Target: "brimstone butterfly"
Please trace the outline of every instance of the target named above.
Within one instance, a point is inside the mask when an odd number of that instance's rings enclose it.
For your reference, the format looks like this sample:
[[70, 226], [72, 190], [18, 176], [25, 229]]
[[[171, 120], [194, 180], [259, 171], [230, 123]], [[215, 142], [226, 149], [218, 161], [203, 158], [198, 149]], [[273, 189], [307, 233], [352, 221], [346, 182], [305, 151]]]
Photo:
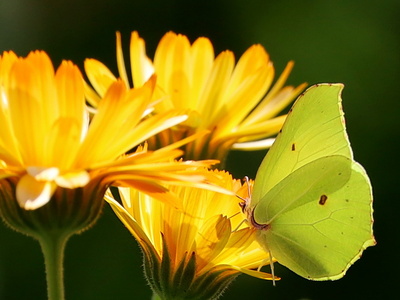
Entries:
[[361, 165], [354, 161], [351, 147], [347, 136], [341, 103], [342, 84], [320, 84], [311, 87], [299, 97], [291, 109], [280, 133], [261, 164], [256, 176], [251, 197], [243, 206], [250, 224], [257, 229], [257, 240], [273, 258], [299, 275], [312, 280], [334, 280], [343, 277], [347, 270], [361, 255], [364, 249], [375, 244], [372, 228], [372, 193], [369, 178]]

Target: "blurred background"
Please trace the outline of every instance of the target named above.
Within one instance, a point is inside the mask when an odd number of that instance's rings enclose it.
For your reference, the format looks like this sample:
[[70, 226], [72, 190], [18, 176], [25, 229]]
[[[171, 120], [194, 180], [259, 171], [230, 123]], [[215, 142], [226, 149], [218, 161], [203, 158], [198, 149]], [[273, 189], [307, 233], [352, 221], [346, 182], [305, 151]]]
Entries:
[[[400, 0], [310, 1], [282, 0], [278, 1], [260, 0], [172, 1], [82, 0], [0, 0], [0, 51], [11, 50], [22, 56], [35, 49], [42, 49], [48, 52], [57, 66], [62, 59], [71, 59], [82, 68], [85, 57], [97, 58], [116, 72], [115, 47], [115, 30], [121, 31], [126, 52], [131, 31], [137, 30], [146, 41], [150, 58], [160, 38], [169, 30], [185, 34], [193, 41], [200, 36], [210, 37], [217, 54], [226, 49], [232, 49], [238, 58], [251, 44], [260, 43], [269, 51], [278, 75], [290, 59], [297, 63], [287, 83], [297, 85], [305, 81], [311, 84], [322, 82], [342, 82], [346, 85], [343, 96], [348, 129], [356, 159], [367, 169], [374, 187], [375, 233], [378, 245], [368, 249], [341, 280], [333, 282], [312, 282], [301, 278], [284, 268], [276, 266], [276, 274], [283, 278], [274, 288], [270, 282], [242, 275], [227, 290], [223, 299], [333, 299], [382, 299], [394, 297], [399, 278], [399, 241], [398, 224], [400, 210], [398, 161], [400, 122], [399, 110], [400, 48]], [[65, 267], [66, 299], [100, 300], [105, 299], [150, 299], [151, 293], [142, 274], [142, 257], [136, 242], [106, 206], [102, 217], [92, 229], [71, 239], [67, 245]], [[0, 223], [0, 300], [46, 299], [45, 279], [42, 256], [38, 243], [7, 228]], [[233, 152], [229, 157], [227, 167], [238, 179], [246, 175], [253, 177], [266, 151], [246, 153]]]

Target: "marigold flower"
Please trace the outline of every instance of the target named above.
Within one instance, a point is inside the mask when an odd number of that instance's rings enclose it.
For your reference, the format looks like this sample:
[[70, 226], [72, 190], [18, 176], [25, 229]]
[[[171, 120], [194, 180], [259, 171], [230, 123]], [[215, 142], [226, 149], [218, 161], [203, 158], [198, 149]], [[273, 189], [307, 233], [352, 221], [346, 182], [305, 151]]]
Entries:
[[[241, 57], [235, 66], [234, 54], [230, 51], [224, 51], [215, 58], [213, 47], [209, 39], [201, 37], [191, 44], [186, 36], [169, 32], [161, 39], [154, 56], [154, 63], [146, 54], [144, 41], [135, 30], [131, 35], [130, 52], [130, 63], [133, 85], [137, 87], [142, 86], [153, 73], [157, 74], [157, 86], [153, 99], [164, 99], [155, 106], [155, 112], [159, 113], [179, 109], [186, 109], [189, 113], [189, 119], [185, 122], [168, 129], [149, 139], [149, 149], [156, 149], [197, 132], [205, 132], [209, 133], [185, 146], [185, 159], [213, 158], [224, 161], [230, 149], [249, 150], [268, 148], [271, 144], [270, 137], [278, 133], [286, 117], [277, 115], [307, 86], [303, 84], [295, 88], [291, 86], [283, 87], [294, 63], [290, 61], [279, 79], [272, 85], [275, 71], [267, 53], [261, 45], [253, 45]], [[87, 94], [92, 104], [96, 106], [104, 92], [115, 79], [111, 71], [99, 61], [88, 58], [85, 62], [85, 69], [89, 79], [97, 94], [87, 86]], [[117, 58], [119, 73], [126, 85], [130, 85], [124, 62], [120, 34], [117, 32]]]
[[[173, 161], [182, 155], [182, 151], [174, 149], [178, 144], [155, 151], [147, 151], [147, 147], [136, 147], [153, 135], [188, 119], [181, 111], [174, 111], [148, 116], [152, 109], [151, 99], [155, 85], [155, 78], [151, 77], [140, 87], [130, 90], [121, 79], [114, 81], [106, 90], [97, 108], [97, 112], [90, 120], [85, 103], [84, 81], [78, 68], [69, 61], [63, 61], [56, 73], [47, 54], [41, 51], [30, 52], [26, 58], [19, 58], [12, 52], [4, 52], [0, 59], [0, 215], [9, 226], [39, 240], [45, 257], [49, 299], [63, 300], [62, 271], [63, 250], [67, 239], [73, 234], [87, 228], [95, 222], [101, 211], [105, 191], [112, 184], [125, 184], [141, 190], [173, 205], [174, 197], [166, 193], [165, 182], [202, 187], [208, 179], [197, 173], [196, 168], [210, 165], [210, 161], [198, 162]], [[124, 155], [133, 148], [138, 148], [132, 153]]]
[[[165, 190], [159, 183], [167, 180], [178, 181], [177, 174], [168, 174], [168, 168], [175, 172], [190, 168], [190, 163], [176, 163], [171, 160], [181, 155], [180, 151], [169, 149], [158, 153], [148, 152], [146, 148], [126, 156], [121, 156], [154, 134], [185, 120], [187, 116], [181, 112], [170, 112], [145, 118], [149, 111], [155, 80], [153, 76], [140, 88], [130, 89], [120, 80], [115, 81], [105, 93], [94, 117], [90, 122], [86, 110], [84, 94], [84, 82], [78, 69], [70, 62], [64, 61], [55, 74], [51, 61], [44, 52], [37, 51], [29, 54], [27, 58], [19, 58], [12, 52], [5, 52], [0, 58], [0, 91], [1, 97], [0, 108], [0, 179], [17, 177], [16, 197], [22, 208], [29, 210], [36, 209], [46, 204], [54, 193], [57, 187], [70, 189], [83, 187], [92, 181], [100, 181], [105, 185], [123, 179], [135, 180], [140, 183], [153, 182], [153, 193]], [[159, 167], [154, 167], [158, 162], [162, 162]], [[136, 184], [137, 189], [142, 185]]]
[[[254, 229], [247, 226], [239, 204], [241, 200], [234, 196], [221, 194], [208, 190], [187, 187], [167, 186], [182, 202], [182, 210], [178, 210], [147, 195], [134, 189], [126, 188], [119, 188], [119, 195], [122, 205], [114, 199], [110, 190], [106, 194], [106, 199], [110, 204], [116, 214], [137, 240], [143, 250], [145, 271], [146, 276], [154, 292], [162, 299], [214, 299], [240, 272], [264, 279], [272, 279], [272, 275], [258, 271], [251, 270], [269, 263], [269, 257], [256, 241]], [[223, 171], [210, 171], [204, 170], [205, 175], [212, 173], [220, 177], [220, 185], [242, 197], [248, 197], [247, 185], [242, 186], [239, 180], [233, 180], [230, 174]]]

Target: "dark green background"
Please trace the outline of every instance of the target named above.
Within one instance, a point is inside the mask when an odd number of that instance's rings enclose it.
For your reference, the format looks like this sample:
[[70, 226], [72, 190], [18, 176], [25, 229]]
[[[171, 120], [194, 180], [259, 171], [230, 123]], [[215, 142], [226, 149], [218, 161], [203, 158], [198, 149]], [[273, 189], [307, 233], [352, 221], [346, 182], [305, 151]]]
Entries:
[[[241, 275], [226, 292], [224, 299], [382, 299], [395, 297], [399, 277], [399, 221], [399, 182], [398, 177], [399, 127], [399, 72], [400, 68], [399, 25], [400, 1], [396, 0], [282, 1], [231, 0], [217, 1], [95, 1], [46, 1], [0, 0], [0, 50], [13, 50], [20, 55], [26, 55], [30, 50], [45, 49], [57, 65], [63, 59], [73, 59], [80, 67], [87, 56], [99, 59], [115, 70], [115, 30], [121, 30], [126, 51], [131, 30], [137, 30], [146, 41], [150, 54], [165, 31], [171, 30], [188, 35], [192, 41], [200, 35], [211, 38], [217, 53], [225, 49], [232, 49], [238, 56], [253, 43], [260, 43], [264, 45], [274, 61], [277, 73], [281, 72], [288, 60], [296, 60], [296, 66], [289, 80], [289, 84], [328, 82], [343, 82], [346, 86], [343, 96], [348, 128], [356, 159], [365, 166], [373, 183], [375, 198], [375, 232], [378, 243], [377, 247], [369, 248], [343, 279], [335, 282], [311, 282], [301, 278], [279, 266], [275, 273], [284, 278], [274, 288], [270, 282]], [[83, 234], [72, 238], [67, 246], [65, 268], [67, 299], [150, 299], [150, 291], [142, 275], [141, 256], [135, 241], [107, 208], [96, 226]], [[45, 283], [41, 252], [36, 241], [11, 231], [0, 223], [0, 299], [45, 299]], [[253, 177], [265, 152], [250, 153], [231, 153], [227, 168], [238, 178], [248, 175]]]

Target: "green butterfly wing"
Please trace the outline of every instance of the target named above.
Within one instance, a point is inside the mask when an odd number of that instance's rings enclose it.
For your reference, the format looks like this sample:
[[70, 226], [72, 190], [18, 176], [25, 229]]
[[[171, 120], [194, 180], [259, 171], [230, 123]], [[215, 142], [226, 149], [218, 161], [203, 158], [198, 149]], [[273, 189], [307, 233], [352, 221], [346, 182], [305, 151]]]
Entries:
[[279, 262], [305, 278], [316, 280], [338, 279], [343, 276], [351, 264], [358, 259], [364, 249], [376, 243], [372, 233], [372, 195], [370, 182], [363, 168], [353, 160], [352, 150], [347, 136], [341, 103], [342, 84], [321, 84], [311, 87], [299, 97], [293, 106], [281, 131], [262, 163], [257, 173], [248, 210], [253, 212], [254, 225], [259, 229], [257, 233], [258, 241]]
[[259, 168], [254, 185], [251, 202], [252, 207], [274, 186], [291, 173], [302, 166], [314, 160], [324, 156], [335, 155], [342, 155], [352, 159], [352, 154], [345, 128], [340, 96], [343, 88], [343, 84], [319, 84], [311, 87], [297, 99], [289, 113], [281, 131]]
[[298, 169], [272, 188], [258, 204], [254, 212], [254, 220], [259, 224], [266, 224], [267, 228], [257, 232], [258, 240], [272, 255], [280, 263], [303, 277], [314, 280], [332, 280], [341, 278], [354, 261], [358, 259], [364, 249], [375, 244], [372, 232], [372, 210], [371, 206], [372, 194], [369, 180], [363, 168], [345, 156], [329, 156], [315, 160]]

